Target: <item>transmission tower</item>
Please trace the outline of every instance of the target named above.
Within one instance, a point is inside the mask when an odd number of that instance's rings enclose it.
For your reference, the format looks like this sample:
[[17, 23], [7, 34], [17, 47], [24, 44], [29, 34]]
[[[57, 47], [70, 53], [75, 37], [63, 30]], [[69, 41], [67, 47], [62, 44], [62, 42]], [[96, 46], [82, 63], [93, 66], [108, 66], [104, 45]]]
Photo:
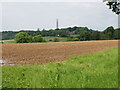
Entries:
[[56, 29], [60, 29], [58, 27], [59, 23], [58, 25], [58, 19], [56, 19]]

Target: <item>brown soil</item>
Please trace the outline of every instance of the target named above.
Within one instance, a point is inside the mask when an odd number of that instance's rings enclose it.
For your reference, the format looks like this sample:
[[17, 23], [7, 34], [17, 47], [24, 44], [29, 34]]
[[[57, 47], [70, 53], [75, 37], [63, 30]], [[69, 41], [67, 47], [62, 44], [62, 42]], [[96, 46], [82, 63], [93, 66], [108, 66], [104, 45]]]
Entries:
[[5, 60], [9, 61], [9, 63], [16, 64], [40, 64], [52, 62], [58, 61], [62, 61], [72, 56], [87, 54], [93, 53], [105, 50], [107, 49], [114, 48], [118, 47], [118, 40], [107, 40], [103, 41], [87, 41], [71, 42], [64, 42], [42, 43], [33, 43], [17, 44], [3, 44], [2, 47], [2, 59]]

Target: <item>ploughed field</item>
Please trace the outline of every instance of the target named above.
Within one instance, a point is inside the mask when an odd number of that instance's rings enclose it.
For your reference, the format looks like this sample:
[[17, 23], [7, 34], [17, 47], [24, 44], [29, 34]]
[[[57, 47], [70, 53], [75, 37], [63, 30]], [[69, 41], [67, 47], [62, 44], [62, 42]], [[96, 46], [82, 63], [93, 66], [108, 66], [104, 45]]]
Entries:
[[86, 54], [96, 53], [97, 52], [112, 48], [117, 48], [118, 46], [118, 40], [105, 40], [101, 41], [86, 41], [70, 42], [59, 42], [43, 43], [32, 43], [16, 44], [2, 44], [2, 60], [7, 60], [9, 64], [42, 64], [52, 62], [58, 61], [62, 61], [70, 57], [75, 56]]

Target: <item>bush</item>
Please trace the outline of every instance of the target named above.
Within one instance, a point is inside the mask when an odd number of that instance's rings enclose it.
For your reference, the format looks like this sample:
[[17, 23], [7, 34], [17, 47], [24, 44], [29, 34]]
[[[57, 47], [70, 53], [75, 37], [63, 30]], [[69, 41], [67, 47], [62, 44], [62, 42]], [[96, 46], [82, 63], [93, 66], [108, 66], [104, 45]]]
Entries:
[[17, 43], [27, 43], [32, 42], [32, 36], [29, 35], [25, 32], [21, 32], [17, 34], [16, 33], [15, 40]]
[[54, 42], [59, 42], [59, 39], [58, 38], [54, 38]]
[[25, 32], [21, 32], [17, 34], [16, 33], [15, 40], [17, 43], [26, 43], [39, 42], [45, 42], [47, 41], [40, 36], [42, 35], [38, 35], [33, 37], [30, 35], [29, 35]]
[[43, 39], [41, 35], [38, 35], [33, 37], [33, 42], [43, 42]]
[[68, 38], [67, 41], [79, 41], [79, 38], [77, 37], [72, 37], [72, 36]]
[[52, 42], [52, 39], [48, 40], [51, 42]]
[[75, 41], [79, 41], [79, 38], [74, 38], [71, 40]]
[[44, 38], [42, 42], [47, 42]]

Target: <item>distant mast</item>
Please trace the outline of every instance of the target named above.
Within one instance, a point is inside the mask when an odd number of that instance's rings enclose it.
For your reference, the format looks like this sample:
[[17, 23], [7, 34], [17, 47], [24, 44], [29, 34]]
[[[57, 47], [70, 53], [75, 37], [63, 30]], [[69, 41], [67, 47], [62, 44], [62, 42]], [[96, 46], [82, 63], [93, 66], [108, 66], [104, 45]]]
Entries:
[[56, 21], [56, 29], [60, 29], [58, 27], [58, 18]]

